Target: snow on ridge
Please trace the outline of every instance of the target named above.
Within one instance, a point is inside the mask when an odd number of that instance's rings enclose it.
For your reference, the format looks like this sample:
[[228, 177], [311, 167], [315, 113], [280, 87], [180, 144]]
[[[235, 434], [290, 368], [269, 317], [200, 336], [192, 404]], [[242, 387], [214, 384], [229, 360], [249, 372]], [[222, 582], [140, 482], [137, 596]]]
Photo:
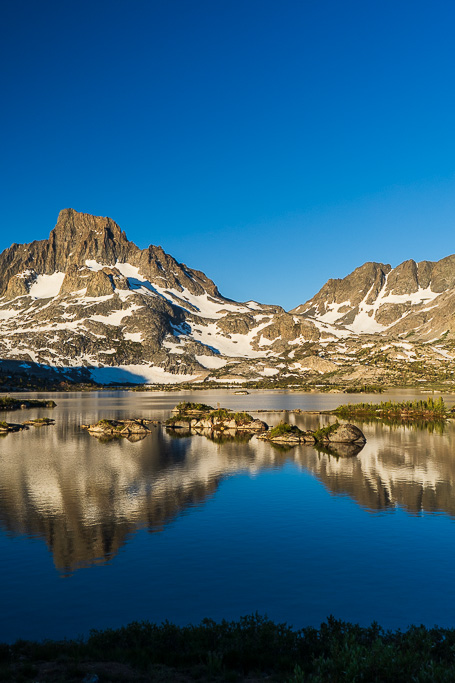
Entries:
[[136, 304], [132, 304], [128, 309], [124, 309], [116, 310], [112, 312], [107, 315], [93, 315], [85, 319], [112, 325], [119, 326], [121, 323], [124, 317], [131, 316], [134, 311], [141, 307]]
[[[430, 287], [426, 288], [421, 287], [415, 292], [404, 294], [386, 294], [388, 277], [387, 273], [382, 287], [373, 303], [367, 303], [375, 285], [374, 282], [358, 306], [358, 312], [353, 322], [344, 326], [355, 334], [371, 334], [383, 332], [408, 315], [410, 311], [406, 311], [400, 318], [389, 325], [384, 325], [377, 322], [375, 318], [377, 313], [382, 306], [388, 304], [407, 304], [411, 306], [416, 306], [430, 303], [439, 296], [439, 293], [433, 292]], [[321, 329], [317, 322], [334, 324], [345, 314], [339, 311], [344, 306], [352, 307], [350, 300], [339, 303], [331, 303], [326, 305], [326, 312], [321, 315], [317, 314], [312, 321]], [[333, 327], [330, 332], [337, 335]]]
[[334, 302], [327, 305], [327, 309], [325, 313], [317, 316], [319, 321], [329, 323], [334, 323], [341, 317], [346, 313], [339, 313], [339, 308], [346, 306], [351, 306], [350, 300], [347, 300], [340, 303], [336, 303]]
[[[221, 317], [230, 312], [245, 313], [262, 309], [256, 302], [250, 302], [251, 306], [247, 304], [230, 303], [220, 299], [217, 301], [215, 297], [211, 297], [205, 292], [201, 295], [194, 295], [187, 289], [183, 287], [181, 291], [175, 288], [171, 288], [152, 283], [141, 275], [139, 268], [128, 263], [124, 263], [117, 261], [114, 266], [103, 265], [94, 260], [87, 259], [85, 263], [87, 267], [94, 271], [102, 270], [102, 268], [113, 267], [117, 268], [122, 275], [128, 279], [130, 287], [135, 290], [141, 290], [142, 293], [151, 294], [157, 293], [172, 304], [185, 308], [185, 301], [197, 310], [188, 307], [188, 312], [206, 318], [216, 319]], [[178, 297], [178, 302], [173, 300], [173, 296]]]
[[[333, 335], [333, 337], [337, 339], [344, 338], [352, 336], [351, 332], [346, 325], [346, 328], [341, 327], [337, 327], [333, 324], [326, 323], [317, 318], [311, 318], [308, 318], [317, 328], [320, 332]], [[288, 342], [293, 344], [297, 342], [292, 341]]]
[[174, 342], [170, 340], [165, 339], [162, 343], [162, 346], [170, 350], [169, 351], [169, 352], [175, 354], [180, 355], [185, 353], [185, 351], [182, 344], [179, 344]]
[[196, 311], [191, 308], [186, 309], [192, 314], [211, 319], [218, 319], [223, 317], [227, 313], [233, 312], [240, 313], [248, 313], [253, 310], [242, 304], [231, 304], [220, 299], [217, 301], [206, 293], [199, 295], [194, 295], [185, 288], [180, 291], [174, 288], [169, 288], [161, 287], [155, 284], [154, 286], [157, 291], [166, 298], [166, 294], [170, 294], [178, 297], [179, 301], [177, 304], [173, 301], [170, 302], [185, 309], [184, 302], [187, 301]]
[[263, 369], [258, 371], [259, 373], [260, 374], [266, 377], [270, 377], [279, 374], [279, 370], [277, 368], [265, 367]]
[[252, 348], [251, 343], [259, 332], [269, 324], [268, 320], [248, 332], [248, 334], [231, 334], [229, 337], [222, 335], [215, 321], [200, 328], [195, 327], [195, 323], [191, 323], [191, 331], [190, 336], [195, 340], [217, 351], [221, 355], [231, 357], [244, 357], [249, 358], [264, 357], [264, 351], [258, 351]]
[[[381, 305], [388, 303], [411, 303], [411, 305], [417, 305], [431, 301], [432, 301], [441, 294], [432, 291], [430, 287], [424, 289], [420, 287], [417, 291], [412, 293], [399, 295], [389, 294], [381, 297]], [[380, 295], [378, 297], [379, 300]]]

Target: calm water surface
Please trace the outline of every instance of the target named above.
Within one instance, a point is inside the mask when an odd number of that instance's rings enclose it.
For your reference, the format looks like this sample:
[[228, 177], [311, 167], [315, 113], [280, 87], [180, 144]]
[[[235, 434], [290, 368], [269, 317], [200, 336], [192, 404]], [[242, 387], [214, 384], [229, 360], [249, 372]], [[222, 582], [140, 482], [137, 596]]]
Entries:
[[[389, 397], [257, 392], [244, 397], [220, 391], [191, 394], [112, 392], [52, 395], [59, 407], [2, 414], [9, 422], [51, 414], [56, 425], [10, 434], [0, 439], [0, 641], [12, 641], [18, 638], [69, 637], [87, 633], [89, 629], [120, 626], [134, 620], [197, 622], [205, 617], [234, 619], [255, 611], [296, 626], [317, 625], [330, 615], [368, 625], [374, 619], [387, 628], [405, 627], [411, 623], [455, 625], [455, 421], [435, 430], [399, 426], [361, 425], [368, 441], [356, 457], [338, 458], [307, 445], [284, 451], [254, 438], [218, 443], [201, 436], [174, 438], [159, 426], [142, 441], [100, 442], [79, 427], [104, 417], [142, 417], [165, 420], [178, 400], [196, 400], [242, 410], [329, 409], [347, 401], [384, 400]], [[265, 413], [260, 417], [273, 426], [283, 418], [310, 429], [331, 418], [324, 416]], [[393, 398], [410, 398], [416, 394], [394, 393]], [[454, 395], [443, 398], [453, 405]]]

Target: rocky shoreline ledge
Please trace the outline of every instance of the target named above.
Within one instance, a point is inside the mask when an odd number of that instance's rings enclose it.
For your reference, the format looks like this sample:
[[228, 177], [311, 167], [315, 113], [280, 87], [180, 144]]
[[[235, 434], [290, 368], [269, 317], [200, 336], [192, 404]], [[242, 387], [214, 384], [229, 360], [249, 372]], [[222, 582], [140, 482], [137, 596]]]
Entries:
[[29, 428], [29, 426], [40, 427], [55, 424], [55, 420], [48, 418], [35, 418], [37, 419], [28, 420], [21, 423], [9, 423], [5, 421], [0, 421], [0, 434], [5, 434], [9, 432], [16, 432], [24, 430]]

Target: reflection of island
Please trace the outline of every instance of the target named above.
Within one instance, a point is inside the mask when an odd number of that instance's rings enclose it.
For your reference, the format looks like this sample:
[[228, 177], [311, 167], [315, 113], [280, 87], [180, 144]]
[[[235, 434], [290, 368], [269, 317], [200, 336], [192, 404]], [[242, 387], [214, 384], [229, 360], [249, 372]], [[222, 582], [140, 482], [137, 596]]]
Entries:
[[281, 466], [290, 461], [315, 474], [331, 493], [348, 495], [370, 510], [387, 510], [399, 505], [414, 513], [439, 510], [455, 516], [455, 455], [451, 446], [455, 431], [455, 425], [449, 425], [443, 435], [409, 429], [389, 429], [377, 424], [366, 427], [367, 445], [357, 454], [346, 454], [339, 458], [303, 444], [285, 452], [251, 437], [240, 440], [226, 436], [219, 443], [202, 437], [172, 438], [157, 426], [146, 439], [135, 444], [124, 440], [103, 444], [67, 424], [59, 423], [50, 431], [21, 432], [2, 441], [0, 456], [0, 526], [9, 533], [34, 535], [45, 539], [60, 570], [65, 571], [107, 560], [117, 552], [129, 534], [141, 527], [157, 532], [187, 509], [203, 504], [216, 490], [223, 477], [241, 471], [257, 472], [262, 469]]
[[447, 425], [443, 435], [427, 430], [416, 430], [413, 426], [397, 428], [376, 424], [362, 427], [368, 440], [363, 450], [355, 458], [341, 459], [322, 457], [314, 450], [306, 449], [299, 459], [300, 465], [313, 472], [332, 493], [349, 495], [362, 506], [374, 511], [388, 510], [400, 505], [412, 513], [441, 511], [455, 517], [455, 454], [452, 446], [455, 435], [455, 425]]

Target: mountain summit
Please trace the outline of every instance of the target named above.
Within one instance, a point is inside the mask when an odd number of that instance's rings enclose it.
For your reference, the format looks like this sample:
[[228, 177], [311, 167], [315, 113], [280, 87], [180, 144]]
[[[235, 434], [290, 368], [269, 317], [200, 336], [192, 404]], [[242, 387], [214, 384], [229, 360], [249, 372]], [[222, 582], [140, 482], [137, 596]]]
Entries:
[[[453, 356], [449, 340], [454, 337], [455, 277], [455, 255], [435, 263], [407, 261], [394, 269], [388, 264], [366, 263], [341, 280], [330, 280], [311, 300], [287, 313], [279, 306], [253, 302], [235, 302], [221, 295], [214, 282], [201, 272], [179, 263], [158, 245], [139, 250], [113, 220], [64, 209], [48, 238], [25, 245], [13, 244], [0, 255], [0, 358], [4, 367], [14, 360], [24, 369], [57, 368], [63, 377], [93, 379], [102, 383], [123, 381], [165, 383], [210, 379], [216, 381], [306, 381], [322, 375], [329, 381], [340, 382], [401, 376], [403, 363], [394, 363], [404, 357], [411, 372], [414, 362], [425, 357], [431, 367], [446, 369]], [[390, 363], [377, 362], [376, 352]], [[385, 340], [390, 340], [388, 354], [383, 350]], [[443, 345], [434, 343], [443, 336]]]

